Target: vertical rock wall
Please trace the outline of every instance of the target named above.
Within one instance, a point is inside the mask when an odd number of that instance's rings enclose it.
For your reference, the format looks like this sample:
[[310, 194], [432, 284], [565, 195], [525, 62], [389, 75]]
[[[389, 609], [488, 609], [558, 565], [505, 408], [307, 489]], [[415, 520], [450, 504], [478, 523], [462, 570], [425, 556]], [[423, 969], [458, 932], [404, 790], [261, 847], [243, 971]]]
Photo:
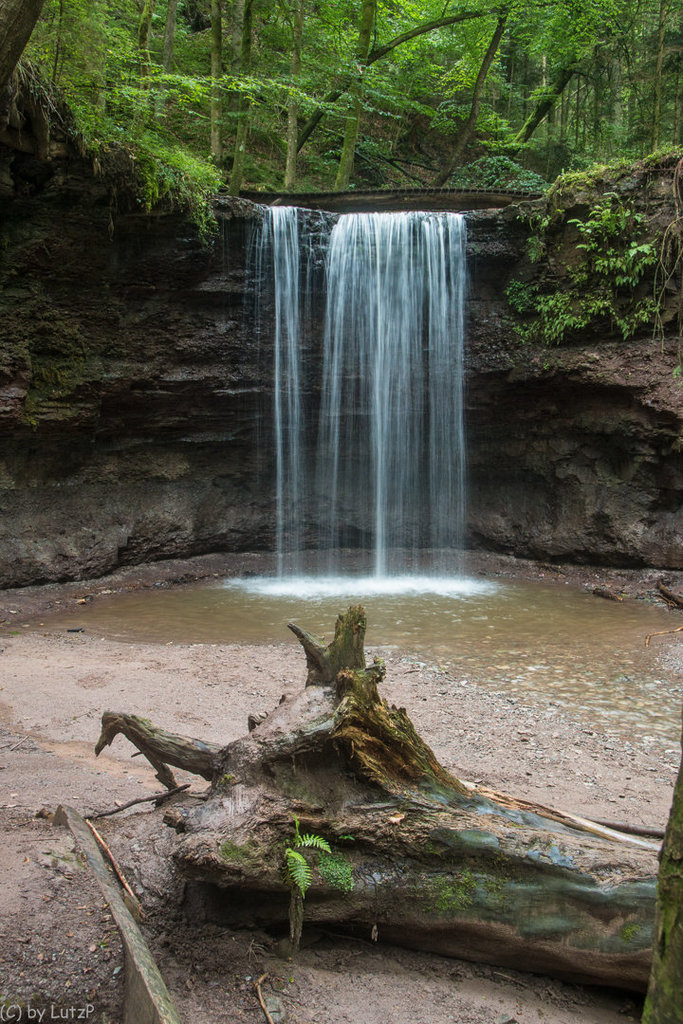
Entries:
[[[34, 169], [5, 159], [1, 180], [0, 347], [0, 587], [99, 575], [123, 564], [210, 551], [269, 550], [273, 544], [272, 365], [267, 318], [259, 323], [248, 313], [245, 250], [257, 208], [230, 200], [217, 204], [220, 232], [206, 246], [179, 216], [121, 213], [112, 207], [111, 193], [84, 162], [72, 159], [43, 177]], [[513, 208], [470, 216], [471, 290], [468, 395], [471, 544], [526, 556], [636, 565], [682, 566], [682, 390], [671, 374], [678, 358], [676, 333], [670, 324], [664, 343], [642, 337], [623, 344], [611, 332], [587, 334], [558, 349], [520, 344], [503, 290], [514, 276], [558, 272], [553, 266], [529, 267], [526, 223]], [[307, 381], [305, 402], [318, 403], [317, 384]], [[658, 204], [663, 211], [668, 178], [661, 174]]]

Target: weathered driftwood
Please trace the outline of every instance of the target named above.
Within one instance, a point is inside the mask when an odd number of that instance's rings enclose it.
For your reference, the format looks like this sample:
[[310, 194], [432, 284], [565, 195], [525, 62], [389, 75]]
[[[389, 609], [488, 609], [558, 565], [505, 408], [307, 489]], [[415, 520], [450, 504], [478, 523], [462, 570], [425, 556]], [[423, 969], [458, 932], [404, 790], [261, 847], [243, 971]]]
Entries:
[[133, 715], [105, 712], [102, 717], [101, 734], [95, 748], [96, 757], [119, 734], [125, 735], [151, 763], [160, 782], [170, 790], [178, 786], [168, 764], [198, 775], [210, 781], [214, 778], [221, 748], [216, 745], [176, 735], [155, 727], [149, 720]]
[[98, 751], [119, 731], [128, 736], [156, 767], [166, 761], [212, 779], [208, 801], [173, 820], [183, 830], [175, 856], [185, 875], [228, 891], [231, 912], [261, 923], [286, 918], [289, 894], [282, 872], [284, 849], [292, 842], [295, 814], [302, 830], [325, 838], [332, 846], [332, 855], [307, 850], [314, 878], [305, 900], [305, 919], [415, 948], [570, 978], [641, 990], [646, 987], [650, 965], [657, 862], [655, 845], [584, 820], [467, 785], [445, 770], [415, 730], [406, 713], [380, 698], [377, 687], [385, 672], [381, 661], [365, 666], [363, 608], [352, 608], [338, 620], [334, 641], [327, 647], [297, 627], [291, 627], [304, 646], [308, 669], [307, 687], [282, 703], [248, 734], [222, 749], [163, 733], [133, 717], [105, 715]]

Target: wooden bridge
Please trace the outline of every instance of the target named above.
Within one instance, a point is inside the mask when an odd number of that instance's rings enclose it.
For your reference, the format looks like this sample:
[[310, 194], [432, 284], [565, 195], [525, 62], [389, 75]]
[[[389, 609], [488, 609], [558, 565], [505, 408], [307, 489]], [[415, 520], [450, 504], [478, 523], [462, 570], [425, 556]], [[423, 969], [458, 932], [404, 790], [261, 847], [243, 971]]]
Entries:
[[253, 190], [242, 191], [239, 197], [267, 206], [295, 206], [311, 209], [342, 213], [361, 212], [432, 211], [461, 212], [482, 209], [502, 208], [514, 203], [541, 198], [542, 193], [525, 190], [499, 189], [437, 189], [412, 188], [396, 190], [358, 190], [338, 192], [264, 192]]

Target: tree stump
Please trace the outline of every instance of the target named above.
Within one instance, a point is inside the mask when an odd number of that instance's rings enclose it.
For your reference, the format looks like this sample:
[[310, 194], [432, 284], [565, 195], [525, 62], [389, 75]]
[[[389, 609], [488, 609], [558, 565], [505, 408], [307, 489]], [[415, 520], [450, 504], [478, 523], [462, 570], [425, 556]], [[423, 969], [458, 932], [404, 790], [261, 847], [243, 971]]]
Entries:
[[208, 801], [173, 820], [182, 831], [174, 857], [184, 875], [225, 892], [226, 913], [258, 925], [287, 921], [290, 891], [283, 872], [285, 852], [298, 829], [327, 840], [332, 851], [305, 850], [312, 880], [304, 902], [305, 920], [418, 949], [587, 982], [645, 990], [650, 967], [657, 864], [656, 845], [544, 807], [481, 790], [451, 776], [415, 730], [405, 710], [382, 700], [378, 688], [386, 672], [381, 660], [366, 666], [364, 650], [365, 612], [357, 605], [338, 618], [333, 642], [326, 646], [296, 625], [289, 625], [304, 647], [308, 672], [305, 688], [281, 704], [248, 734], [221, 749], [162, 732], [132, 716], [105, 714], [98, 751], [121, 730], [158, 768], [166, 762], [211, 779]]

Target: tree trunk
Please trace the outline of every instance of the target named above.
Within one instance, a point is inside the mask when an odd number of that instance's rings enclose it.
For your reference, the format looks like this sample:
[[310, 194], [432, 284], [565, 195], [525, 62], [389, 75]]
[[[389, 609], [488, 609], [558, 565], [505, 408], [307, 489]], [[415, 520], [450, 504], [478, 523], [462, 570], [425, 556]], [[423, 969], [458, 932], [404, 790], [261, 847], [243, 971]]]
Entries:
[[[237, 125], [232, 167], [229, 188], [230, 195], [238, 195], [242, 185], [251, 107], [251, 99], [247, 96], [240, 96], [238, 106]], [[245, 0], [240, 51], [240, 70], [244, 73], [249, 71], [251, 63], [252, 31], [253, 0]]]
[[154, 12], [156, 0], [144, 0], [142, 11], [138, 28], [138, 45], [141, 57], [141, 74], [143, 77], [149, 75], [150, 67], [149, 39], [150, 37], [151, 23]]
[[659, 148], [662, 110], [662, 74], [664, 54], [664, 43], [667, 12], [667, 5], [666, 0], [660, 0], [658, 16], [657, 44], [654, 85], [653, 112], [651, 146], [653, 152]]
[[553, 77], [544, 93], [538, 100], [534, 108], [515, 138], [514, 143], [521, 148], [529, 141], [536, 129], [556, 103], [575, 74], [577, 69], [574, 62], [558, 70]]
[[8, 124], [10, 101], [8, 86], [15, 68], [29, 40], [42, 9], [44, 0], [4, 0], [0, 5], [0, 131]]
[[200, 809], [175, 814], [169, 821], [182, 832], [174, 859], [188, 878], [229, 891], [230, 913], [251, 922], [287, 922], [290, 892], [283, 878], [283, 852], [293, 841], [296, 815], [302, 829], [329, 842], [331, 854], [305, 849], [313, 877], [304, 902], [305, 920], [328, 923], [351, 932], [425, 950], [584, 981], [644, 990], [647, 983], [654, 911], [657, 846], [575, 817], [478, 788], [452, 777], [417, 733], [404, 710], [382, 701], [377, 690], [386, 673], [382, 661], [364, 664], [365, 612], [354, 606], [338, 619], [333, 642], [327, 646], [296, 626], [291, 627], [304, 647], [308, 672], [305, 689], [284, 701], [249, 734], [223, 748], [164, 733], [136, 716], [105, 714], [97, 753], [121, 731], [148, 757], [169, 789], [176, 782], [164, 764], [173, 764], [212, 779], [210, 795]]
[[[298, 115], [299, 105], [295, 93], [291, 92], [288, 100], [287, 117], [287, 147], [284, 186], [285, 190], [291, 190], [294, 186], [296, 179], [297, 141], [298, 135]], [[303, 0], [296, 0], [292, 16], [292, 51], [290, 67], [292, 87], [297, 87], [301, 68], [301, 57], [304, 17]]]
[[656, 916], [652, 971], [641, 1024], [679, 1024], [683, 1016], [683, 763], [677, 778], [669, 820], [662, 850], [657, 889]]
[[447, 181], [453, 172], [461, 163], [467, 146], [475, 130], [478, 117], [484, 88], [488, 73], [497, 53], [507, 20], [507, 15], [501, 15], [498, 19], [497, 24], [490, 42], [481, 64], [474, 86], [469, 116], [460, 130], [451, 158], [441, 170], [434, 181], [435, 187], [442, 187]]
[[41, 12], [44, 0], [5, 0], [0, 6], [0, 90], [5, 88], [26, 46]]
[[[346, 119], [344, 139], [334, 187], [340, 191], [348, 188], [353, 167], [360, 126], [362, 87], [360, 79], [356, 77], [350, 86], [351, 108]], [[362, 4], [356, 57], [359, 67], [366, 64], [370, 48], [371, 35], [376, 15], [376, 0], [363, 0]]]
[[216, 163], [220, 162], [222, 155], [221, 126], [222, 112], [222, 103], [220, 81], [222, 73], [222, 7], [221, 0], [211, 0], [211, 77], [212, 81], [210, 107], [210, 153]]
[[165, 26], [163, 45], [163, 65], [165, 72], [170, 73], [173, 69], [175, 36], [177, 16], [177, 8], [178, 0], [168, 0], [168, 5]]

